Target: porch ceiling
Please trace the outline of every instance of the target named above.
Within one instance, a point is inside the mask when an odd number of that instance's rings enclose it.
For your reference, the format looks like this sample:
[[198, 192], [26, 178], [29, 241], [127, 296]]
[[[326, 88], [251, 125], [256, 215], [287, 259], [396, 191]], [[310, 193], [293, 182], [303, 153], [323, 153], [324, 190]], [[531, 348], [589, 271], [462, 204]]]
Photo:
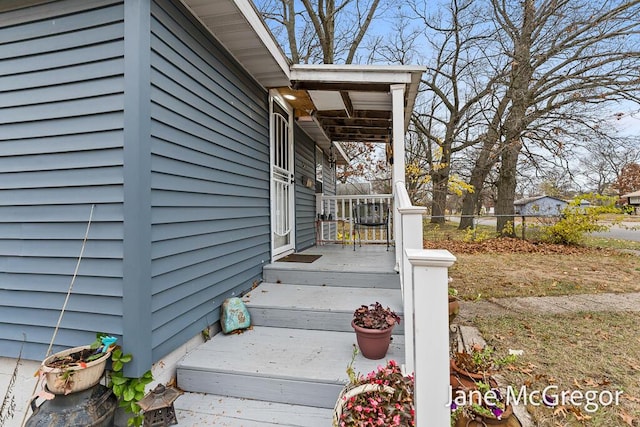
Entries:
[[278, 90], [294, 109], [296, 119], [301, 128], [327, 152], [332, 143], [336, 143], [340, 154], [340, 142], [363, 142], [392, 143], [392, 105], [391, 86], [404, 84], [404, 126], [406, 130], [416, 97], [421, 76], [426, 68], [415, 66], [371, 66], [322, 64], [318, 65], [291, 65], [250, 0], [181, 0], [185, 5], [234, 56], [255, 79], [266, 88]]
[[392, 107], [391, 86], [396, 85], [405, 85], [404, 104], [405, 131], [413, 108], [423, 68], [414, 66], [372, 66], [350, 65], [308, 65], [299, 64], [291, 66], [291, 86], [278, 88], [281, 94], [287, 98], [293, 107], [299, 124], [312, 124], [320, 128], [328, 141], [339, 142], [362, 142], [391, 143], [393, 130], [392, 125]]

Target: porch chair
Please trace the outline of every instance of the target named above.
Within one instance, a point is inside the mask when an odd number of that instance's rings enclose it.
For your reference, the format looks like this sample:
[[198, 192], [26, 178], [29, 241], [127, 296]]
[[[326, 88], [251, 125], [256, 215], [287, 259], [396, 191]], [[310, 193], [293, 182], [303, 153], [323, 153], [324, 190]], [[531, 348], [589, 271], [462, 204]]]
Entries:
[[361, 246], [361, 235], [360, 230], [362, 227], [371, 228], [377, 228], [386, 231], [387, 251], [388, 251], [390, 245], [389, 236], [389, 207], [387, 203], [379, 202], [371, 203], [358, 203], [353, 208], [353, 220], [354, 252], [356, 249], [356, 242], [355, 235], [358, 235], [359, 246]]

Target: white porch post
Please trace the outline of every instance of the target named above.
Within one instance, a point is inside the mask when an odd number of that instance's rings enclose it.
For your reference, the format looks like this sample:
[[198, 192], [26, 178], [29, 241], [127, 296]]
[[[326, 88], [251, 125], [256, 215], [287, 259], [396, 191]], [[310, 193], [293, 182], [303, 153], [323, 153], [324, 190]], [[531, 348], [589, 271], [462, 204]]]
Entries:
[[[404, 319], [405, 347], [405, 364], [404, 368], [407, 373], [411, 373], [415, 371], [414, 350], [414, 318], [412, 314], [414, 309], [413, 298], [413, 289], [415, 283], [412, 277], [413, 272], [408, 258], [405, 253], [401, 258], [402, 291]], [[411, 206], [409, 200], [402, 204], [409, 207], [399, 208], [401, 215], [397, 217], [402, 221], [401, 227], [403, 236], [404, 249], [423, 249], [422, 230], [422, 219], [426, 211], [426, 207]], [[402, 250], [397, 251], [402, 255]]]
[[[406, 255], [411, 265], [413, 279], [414, 327], [415, 393], [416, 427], [441, 426], [448, 426], [450, 422], [449, 393], [449, 338], [447, 297], [448, 293], [448, 268], [457, 260], [449, 251], [441, 250], [406, 249]], [[410, 336], [404, 335], [408, 341]]]
[[[405, 84], [395, 84], [390, 86], [392, 98], [392, 146], [393, 150], [392, 183], [393, 192], [396, 193], [396, 184], [399, 182], [405, 183], [405, 147], [404, 143], [405, 131], [404, 112]], [[402, 240], [403, 237], [400, 231], [398, 204], [394, 203], [394, 215], [393, 232], [395, 241], [396, 255], [396, 264], [398, 269], [402, 269], [402, 257], [401, 252], [403, 247]]]

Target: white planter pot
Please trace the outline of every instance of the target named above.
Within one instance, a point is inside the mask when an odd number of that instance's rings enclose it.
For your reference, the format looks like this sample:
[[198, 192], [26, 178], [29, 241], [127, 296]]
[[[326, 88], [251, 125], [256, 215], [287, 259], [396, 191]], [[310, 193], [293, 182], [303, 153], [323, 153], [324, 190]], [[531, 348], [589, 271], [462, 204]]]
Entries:
[[84, 367], [79, 365], [73, 366], [66, 368], [53, 368], [46, 365], [57, 358], [64, 357], [77, 352], [91, 348], [87, 345], [73, 348], [56, 353], [50, 356], [43, 361], [40, 370], [45, 373], [47, 389], [54, 394], [69, 394], [88, 389], [99, 383], [105, 369], [107, 361], [111, 353], [107, 352], [102, 357], [87, 363]]

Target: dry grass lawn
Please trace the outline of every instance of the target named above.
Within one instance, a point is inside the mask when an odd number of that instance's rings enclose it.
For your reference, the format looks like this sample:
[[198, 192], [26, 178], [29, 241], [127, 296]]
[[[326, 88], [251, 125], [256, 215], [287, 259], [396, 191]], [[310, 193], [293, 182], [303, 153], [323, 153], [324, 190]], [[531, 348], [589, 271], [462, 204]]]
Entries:
[[504, 253], [499, 254], [493, 253], [464, 254], [453, 251], [458, 260], [450, 270], [450, 275], [453, 279], [452, 286], [456, 288], [463, 299], [474, 299], [480, 297], [546, 296], [611, 292], [615, 293], [640, 292], [640, 260], [638, 256], [607, 251], [594, 250], [576, 254]]
[[[640, 427], [640, 313], [612, 312], [582, 312], [569, 315], [546, 315], [514, 313], [508, 316], [475, 317], [471, 323], [478, 327], [484, 338], [503, 355], [510, 349], [524, 350], [524, 354], [514, 366], [503, 372], [505, 379], [517, 389], [525, 385], [531, 390], [541, 390], [548, 386], [557, 386], [558, 391], [591, 391], [606, 401], [610, 392], [623, 391], [618, 405], [600, 406], [595, 412], [586, 411], [584, 404], [572, 405], [570, 401], [551, 407], [527, 405], [537, 427], [575, 427], [579, 426], [612, 427]], [[491, 239], [474, 243], [463, 243], [464, 233], [447, 226], [426, 229], [425, 247], [449, 249], [458, 259], [450, 270], [451, 284], [464, 299], [585, 294], [609, 292], [619, 293], [640, 292], [640, 259], [638, 255], [622, 253], [614, 248], [640, 249], [639, 245], [612, 241], [596, 246], [568, 247], [530, 243], [515, 239]]]
[[[517, 239], [488, 239], [478, 242], [464, 242], [465, 233], [457, 230], [454, 225], [449, 224], [444, 226], [426, 227], [424, 244], [426, 248], [448, 249], [457, 257], [457, 261], [451, 269], [452, 287], [457, 289], [461, 298], [469, 300], [486, 297], [547, 296], [611, 292], [615, 293], [640, 292], [640, 259], [637, 255], [621, 252], [615, 248], [621, 246], [628, 248], [629, 244], [618, 244], [615, 239], [610, 239], [608, 247], [569, 247], [558, 245], [528, 242]], [[631, 242], [633, 247], [640, 249], [640, 242]]]
[[499, 353], [506, 354], [509, 349], [523, 349], [524, 353], [513, 367], [502, 372], [506, 380], [518, 390], [525, 384], [529, 390], [543, 390], [549, 386], [558, 386], [548, 391], [550, 396], [564, 390], [586, 392], [591, 390], [607, 404], [609, 393], [615, 396], [616, 391], [622, 391], [618, 405], [603, 406], [596, 400], [597, 410], [589, 412], [596, 407], [585, 407], [585, 402], [573, 406], [568, 399], [563, 406], [559, 400], [557, 406], [526, 406], [537, 426], [551, 427], [598, 426], [606, 427], [627, 426], [640, 427], [640, 334], [638, 330], [638, 313], [577, 313], [572, 315], [552, 316], [528, 315], [476, 318], [474, 322], [490, 346], [495, 346]]

